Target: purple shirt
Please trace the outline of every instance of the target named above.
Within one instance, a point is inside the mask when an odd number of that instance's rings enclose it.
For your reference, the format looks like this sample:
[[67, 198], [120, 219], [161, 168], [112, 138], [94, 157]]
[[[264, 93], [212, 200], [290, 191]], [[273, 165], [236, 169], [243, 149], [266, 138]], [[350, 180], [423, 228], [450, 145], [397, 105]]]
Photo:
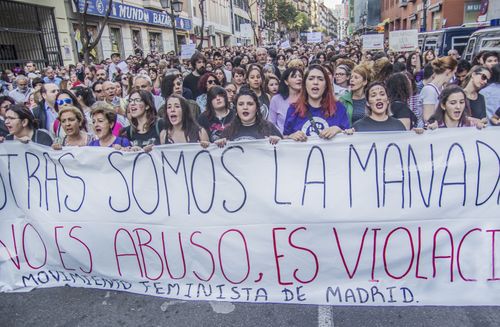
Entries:
[[290, 104], [287, 99], [285, 99], [279, 94], [277, 94], [271, 99], [269, 111], [268, 121], [272, 123], [277, 127], [280, 132], [283, 132], [284, 126], [285, 121]]
[[290, 104], [287, 114], [284, 125], [283, 135], [289, 135], [297, 131], [301, 130], [308, 136], [317, 135], [316, 128], [320, 132], [324, 129], [334, 126], [337, 126], [343, 130], [350, 128], [349, 120], [345, 106], [340, 102], [336, 101], [336, 112], [333, 116], [325, 117], [321, 111], [321, 108], [315, 108], [308, 105], [308, 110], [311, 114], [317, 128], [312, 127], [308, 114], [301, 118], [298, 114], [295, 114], [295, 107]]
[[[122, 146], [125, 147], [132, 146], [127, 138], [120, 137], [116, 137], [113, 143], [110, 145], [108, 146], [110, 147], [113, 145], [117, 144]], [[90, 146], [101, 146], [100, 142], [97, 138], [97, 140], [93, 140], [89, 145]]]

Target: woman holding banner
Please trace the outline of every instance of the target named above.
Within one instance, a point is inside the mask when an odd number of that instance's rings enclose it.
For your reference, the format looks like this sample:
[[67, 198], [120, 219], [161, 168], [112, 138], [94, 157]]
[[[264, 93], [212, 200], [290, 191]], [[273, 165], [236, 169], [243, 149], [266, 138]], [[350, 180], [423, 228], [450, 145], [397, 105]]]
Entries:
[[127, 138], [113, 135], [113, 130], [116, 123], [117, 115], [112, 105], [102, 101], [97, 101], [92, 107], [91, 115], [95, 134], [98, 138], [90, 143], [89, 146], [113, 147], [118, 150], [128, 150], [131, 145]]
[[332, 88], [332, 85], [325, 68], [319, 65], [312, 65], [306, 71], [303, 79], [302, 86], [303, 91], [297, 101], [289, 107], [284, 125], [284, 134], [288, 138], [302, 142], [307, 141], [307, 136], [316, 135], [324, 139], [331, 139], [337, 134], [350, 127], [349, 120], [345, 107], [341, 102], [336, 101]]
[[37, 129], [37, 123], [30, 109], [22, 104], [15, 104], [6, 109], [5, 114], [5, 124], [9, 134], [4, 138], [0, 136], [0, 143], [4, 140], [18, 140], [23, 143], [27, 143], [30, 141], [43, 145], [50, 146], [52, 145], [52, 138], [46, 129]]
[[74, 106], [62, 106], [58, 112], [58, 120], [64, 132], [64, 137], [55, 139], [57, 140], [52, 145], [53, 150], [61, 150], [63, 146], [88, 146], [93, 140], [93, 136], [86, 131], [85, 124], [86, 122], [85, 117], [81, 110]]
[[220, 147], [225, 147], [227, 140], [231, 141], [250, 140], [268, 138], [271, 144], [277, 144], [282, 137], [280, 131], [271, 123], [264, 119], [260, 110], [259, 109], [259, 100], [255, 92], [247, 88], [242, 88], [235, 99], [236, 110], [237, 114], [229, 126], [223, 131], [221, 139], [215, 141], [215, 144]]
[[182, 96], [176, 95], [172, 95], [166, 101], [164, 119], [166, 127], [160, 134], [160, 140], [161, 144], [188, 143], [195, 143], [199, 142], [201, 146], [206, 148], [209, 144], [209, 138], [205, 129], [198, 125], [192, 116], [191, 110], [186, 100]]

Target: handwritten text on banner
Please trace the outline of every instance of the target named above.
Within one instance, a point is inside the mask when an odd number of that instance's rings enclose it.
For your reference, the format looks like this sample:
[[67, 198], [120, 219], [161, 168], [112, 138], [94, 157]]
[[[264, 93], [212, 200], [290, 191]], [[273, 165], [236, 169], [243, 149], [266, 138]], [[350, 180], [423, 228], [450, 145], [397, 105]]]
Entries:
[[118, 290], [181, 299], [350, 305], [496, 305], [500, 302], [499, 129], [491, 128], [481, 131], [472, 128], [429, 132], [423, 135], [408, 133], [369, 134], [336, 137], [333, 141], [311, 140], [306, 143], [281, 142], [275, 147], [264, 141], [229, 144], [225, 149], [211, 148], [205, 151], [197, 145], [160, 146], [151, 153], [123, 153], [105, 148], [78, 148], [58, 152], [38, 146], [7, 142], [0, 146], [0, 292], [25, 291], [38, 287], [70, 286]]

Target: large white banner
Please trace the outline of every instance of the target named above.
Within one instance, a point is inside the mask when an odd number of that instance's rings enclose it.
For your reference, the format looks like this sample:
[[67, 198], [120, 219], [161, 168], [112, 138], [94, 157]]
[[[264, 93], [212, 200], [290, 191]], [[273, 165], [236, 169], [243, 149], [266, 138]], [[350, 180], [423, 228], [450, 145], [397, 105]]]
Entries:
[[498, 305], [500, 301], [500, 197], [499, 128], [480, 130], [465, 128], [434, 131], [419, 135], [412, 133], [371, 133], [337, 137], [332, 141], [310, 140], [306, 143], [282, 141], [275, 147], [263, 140], [229, 144], [223, 149], [212, 147], [206, 150], [194, 144], [156, 147], [152, 153], [124, 153], [106, 148], [80, 148], [58, 151], [36, 145], [7, 142], [0, 145], [0, 292], [27, 291], [36, 288], [63, 286], [121, 290], [142, 294], [189, 300], [212, 300], [267, 303], [271, 302], [346, 305]]

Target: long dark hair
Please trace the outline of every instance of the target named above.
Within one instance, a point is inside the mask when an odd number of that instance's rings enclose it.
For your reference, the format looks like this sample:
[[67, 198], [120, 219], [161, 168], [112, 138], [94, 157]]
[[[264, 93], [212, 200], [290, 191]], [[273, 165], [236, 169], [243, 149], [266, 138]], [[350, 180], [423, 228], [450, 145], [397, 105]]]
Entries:
[[[149, 110], [145, 111], [147, 119], [147, 125], [149, 131], [155, 123], [157, 118], [156, 109], [153, 98], [152, 93], [141, 89], [135, 89], [127, 96], [130, 101], [131, 96], [135, 94], [139, 94], [140, 98], [144, 103], [146, 108], [149, 107]], [[132, 131], [136, 132], [138, 128], [138, 122], [136, 118], [131, 118], [131, 127]], [[128, 107], [127, 110], [128, 112]]]
[[215, 109], [213, 108], [212, 101], [214, 99], [219, 95], [223, 96], [225, 103], [226, 109], [229, 109], [230, 106], [227, 94], [227, 92], [223, 87], [216, 85], [218, 86], [213, 86], [207, 93], [207, 99], [206, 110], [201, 114], [206, 116], [209, 120], [213, 119], [215, 116]]
[[38, 123], [30, 109], [29, 109], [23, 104], [14, 104], [7, 109], [6, 112], [11, 111], [12, 111], [17, 114], [19, 118], [21, 121], [27, 118], [28, 122], [28, 123], [27, 127], [32, 130], [34, 130], [38, 128]]
[[289, 86], [286, 84], [287, 80], [290, 76], [295, 77], [298, 72], [301, 76], [303, 76], [303, 72], [300, 68], [296, 67], [290, 67], [285, 70], [281, 76], [278, 93], [286, 100], [289, 96]]
[[91, 88], [82, 86], [76, 86], [71, 89], [71, 90], [77, 98], [78, 97], [82, 96], [82, 100], [85, 106], [90, 107], [96, 102], [95, 98], [92, 92]]
[[412, 94], [411, 89], [411, 85], [407, 77], [403, 72], [393, 74], [387, 79], [386, 84], [387, 94], [391, 102], [396, 101], [401, 101], [406, 103]]
[[433, 122], [436, 121], [440, 124], [444, 123], [445, 110], [443, 107], [445, 106], [448, 99], [452, 94], [458, 93], [462, 93], [464, 97], [465, 103], [465, 107], [463, 112], [460, 118], [459, 126], [468, 126], [469, 124], [468, 118], [470, 111], [469, 103], [466, 95], [463, 89], [456, 85], [452, 85], [445, 88], [441, 93], [439, 97], [439, 103], [433, 115], [430, 117], [429, 122]]
[[180, 103], [182, 112], [182, 129], [184, 133], [185, 137], [188, 142], [195, 142], [199, 140], [199, 133], [201, 128], [198, 124], [193, 118], [191, 111], [187, 102], [183, 97], [176, 95], [172, 95], [166, 100], [164, 113], [165, 129], [167, 132], [173, 128], [173, 126], [170, 121], [168, 117], [168, 112], [167, 108], [168, 100], [172, 98], [178, 99]]
[[160, 86], [161, 94], [164, 99], [166, 99], [172, 95], [173, 94], [174, 84], [175, 80], [183, 76], [181, 74], [180, 72], [178, 73], [171, 73], [165, 74], [162, 80], [161, 81]]
[[[262, 114], [260, 110], [260, 105], [259, 100], [255, 92], [246, 86], [241, 88], [239, 93], [235, 97], [234, 102], [234, 106], [237, 112], [237, 107], [238, 101], [240, 97], [246, 95], [252, 97], [256, 105], [256, 119], [255, 124], [259, 133], [265, 136], [270, 136], [272, 132], [272, 123], [271, 123], [264, 119]], [[229, 140], [233, 140], [235, 136], [242, 127], [243, 125], [239, 116], [236, 114], [230, 125], [226, 127], [222, 133], [221, 137], [226, 138]]]

